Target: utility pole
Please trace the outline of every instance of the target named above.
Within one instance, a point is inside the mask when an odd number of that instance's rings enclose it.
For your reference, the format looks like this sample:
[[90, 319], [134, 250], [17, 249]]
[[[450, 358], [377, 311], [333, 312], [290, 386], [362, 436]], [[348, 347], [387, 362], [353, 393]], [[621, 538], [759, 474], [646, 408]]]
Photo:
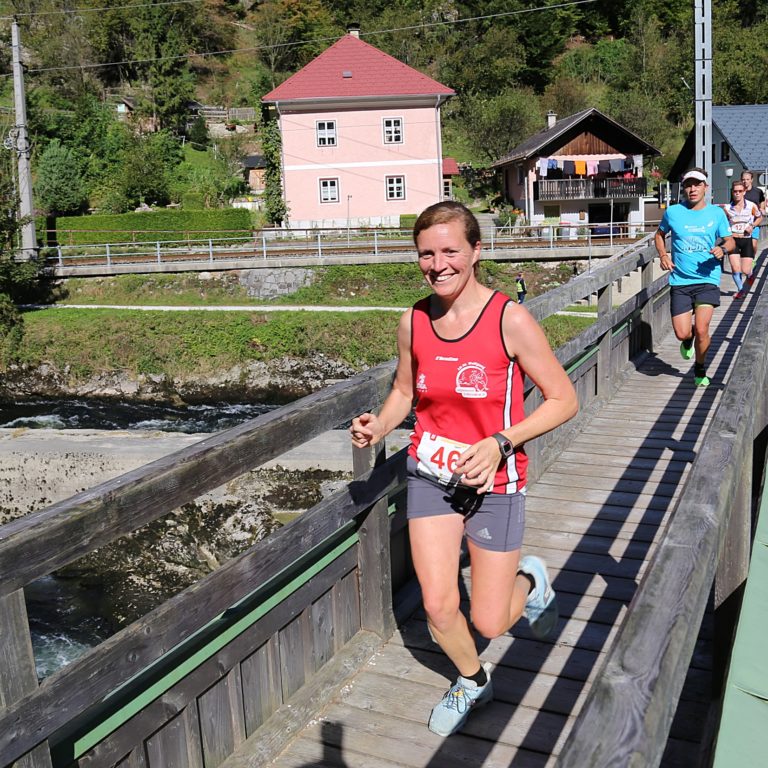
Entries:
[[695, 46], [695, 152], [694, 165], [704, 169], [710, 179], [708, 187], [708, 202], [711, 202], [712, 176], [712, 63], [711, 4], [711, 0], [694, 0]]
[[21, 257], [27, 261], [37, 257], [37, 241], [35, 228], [30, 158], [31, 150], [27, 127], [26, 106], [19, 28], [15, 18], [12, 25], [12, 52], [15, 114], [15, 127], [13, 137], [17, 154], [19, 210], [21, 225]]

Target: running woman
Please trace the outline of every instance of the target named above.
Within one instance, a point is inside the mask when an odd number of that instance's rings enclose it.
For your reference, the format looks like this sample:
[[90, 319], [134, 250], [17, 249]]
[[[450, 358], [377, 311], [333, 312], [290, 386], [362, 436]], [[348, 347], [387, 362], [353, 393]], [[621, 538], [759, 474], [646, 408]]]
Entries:
[[730, 224], [735, 243], [736, 251], [729, 254], [729, 258], [732, 271], [732, 277], [737, 289], [734, 299], [742, 299], [746, 294], [750, 285], [754, 282], [753, 269], [753, 261], [755, 254], [754, 242], [752, 236], [753, 230], [762, 223], [762, 215], [758, 205], [745, 198], [746, 186], [741, 180], [732, 182], [732, 196], [731, 203], [723, 206], [725, 212]]
[[[402, 422], [415, 404], [416, 423], [408, 453], [408, 518], [411, 551], [431, 635], [457, 668], [458, 678], [432, 710], [428, 728], [445, 737], [460, 729], [473, 709], [492, 700], [491, 664], [481, 664], [472, 630], [460, 607], [458, 579], [462, 541], [466, 538], [472, 577], [470, 620], [475, 631], [486, 638], [499, 637], [525, 614], [536, 637], [546, 637], [555, 627], [558, 617], [556, 600], [544, 562], [535, 556], [519, 557], [523, 537], [527, 460], [523, 444], [569, 420], [579, 409], [572, 384], [551, 350], [543, 331], [523, 306], [477, 281], [477, 270], [481, 252], [480, 229], [475, 216], [459, 202], [447, 201], [427, 207], [415, 222], [414, 235], [420, 269], [433, 293], [403, 314], [398, 329], [399, 360], [393, 386], [378, 415], [367, 412], [354, 419], [351, 428], [352, 443], [359, 448], [375, 444]], [[523, 387], [526, 374], [542, 392], [543, 403], [527, 417], [523, 408]]]

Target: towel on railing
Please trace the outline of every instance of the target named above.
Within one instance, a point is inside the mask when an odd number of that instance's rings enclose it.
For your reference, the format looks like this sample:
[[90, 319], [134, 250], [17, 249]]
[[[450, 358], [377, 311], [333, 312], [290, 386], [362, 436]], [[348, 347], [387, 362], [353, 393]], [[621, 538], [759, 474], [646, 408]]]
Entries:
[[546, 178], [549, 165], [549, 158], [541, 158], [539, 161], [539, 174], [541, 178]]
[[548, 161], [548, 169], [557, 170], [559, 167], [557, 159], [553, 158], [549, 158]]
[[598, 172], [598, 162], [593, 160], [587, 162], [587, 174], [594, 177]]
[[575, 175], [575, 165], [574, 161], [570, 160], [564, 160], [563, 163], [563, 173], [566, 175]]
[[606, 159], [602, 159], [604, 160], [599, 160], [598, 165], [598, 173], [606, 173], [610, 172], [610, 161]]
[[623, 169], [623, 159], [614, 158], [610, 160], [610, 172], [621, 172]]
[[575, 165], [575, 171], [576, 175], [586, 175], [587, 171], [587, 165], [586, 161], [579, 160], [574, 161]]

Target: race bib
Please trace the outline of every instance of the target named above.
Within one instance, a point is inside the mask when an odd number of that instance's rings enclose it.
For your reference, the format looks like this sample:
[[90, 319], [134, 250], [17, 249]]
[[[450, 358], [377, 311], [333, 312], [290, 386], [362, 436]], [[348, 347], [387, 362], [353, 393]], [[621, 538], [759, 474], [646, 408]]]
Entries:
[[441, 436], [425, 432], [423, 433], [417, 448], [418, 472], [435, 480], [441, 485], [448, 487], [455, 487], [461, 483], [461, 475], [455, 474], [455, 467], [461, 455], [470, 445]]
[[735, 235], [740, 235], [744, 234], [747, 224], [747, 222], [740, 221], [736, 221], [731, 224], [732, 232]]

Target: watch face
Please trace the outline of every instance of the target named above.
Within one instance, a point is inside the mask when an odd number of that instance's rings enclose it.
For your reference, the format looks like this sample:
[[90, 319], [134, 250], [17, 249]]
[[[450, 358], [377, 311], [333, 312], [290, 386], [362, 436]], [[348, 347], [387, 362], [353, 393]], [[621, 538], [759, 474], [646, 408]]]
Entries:
[[514, 449], [512, 444], [510, 440], [500, 435], [493, 435], [496, 439], [503, 457], [506, 458], [510, 457], [512, 454]]

